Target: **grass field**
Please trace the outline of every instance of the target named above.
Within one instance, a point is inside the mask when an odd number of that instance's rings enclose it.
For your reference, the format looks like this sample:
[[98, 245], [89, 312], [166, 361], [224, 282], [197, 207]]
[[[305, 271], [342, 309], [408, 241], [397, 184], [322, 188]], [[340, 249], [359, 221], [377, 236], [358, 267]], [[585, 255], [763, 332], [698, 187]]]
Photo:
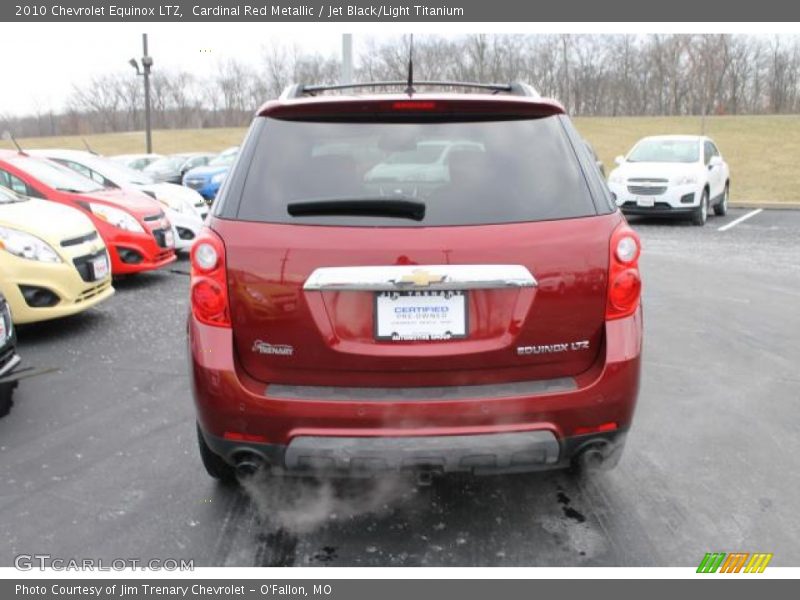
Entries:
[[[723, 155], [730, 165], [732, 177], [732, 199], [748, 201], [800, 201], [800, 116], [795, 115], [777, 116], [719, 116], [706, 118], [705, 133], [716, 141]], [[701, 119], [697, 117], [587, 117], [575, 119], [576, 126], [593, 145], [609, 172], [614, 166], [613, 157], [627, 152], [635, 141], [644, 136], [658, 134], [701, 134]], [[217, 128], [200, 130], [161, 130], [153, 132], [154, 151], [161, 153], [201, 150], [217, 151], [240, 143], [245, 130], [241, 128]], [[85, 136], [94, 151], [104, 154], [142, 152], [144, 148], [144, 132], [122, 133]], [[83, 148], [81, 137], [53, 137], [18, 140], [22, 146], [31, 148], [44, 147]], [[0, 142], [0, 147], [11, 148], [10, 142]]]

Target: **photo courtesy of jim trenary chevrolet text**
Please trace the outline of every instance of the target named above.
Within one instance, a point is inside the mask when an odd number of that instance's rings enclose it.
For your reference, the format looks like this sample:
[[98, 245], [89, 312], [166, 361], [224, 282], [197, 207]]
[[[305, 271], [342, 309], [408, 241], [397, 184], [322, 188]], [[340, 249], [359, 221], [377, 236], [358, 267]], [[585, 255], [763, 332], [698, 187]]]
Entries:
[[50, 0], [0, 4], [0, 540], [0, 597], [59, 600], [160, 598], [187, 599], [527, 598], [546, 595], [645, 594], [673, 598], [702, 585], [702, 594], [782, 594], [800, 574], [800, 145], [800, 10], [791, 3], [604, 2], [426, 1]]

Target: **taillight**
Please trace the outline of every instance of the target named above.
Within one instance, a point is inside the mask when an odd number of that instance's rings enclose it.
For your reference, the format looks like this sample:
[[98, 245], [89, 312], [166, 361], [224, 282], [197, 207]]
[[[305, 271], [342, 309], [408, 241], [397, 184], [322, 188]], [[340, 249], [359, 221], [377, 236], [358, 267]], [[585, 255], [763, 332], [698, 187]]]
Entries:
[[203, 229], [197, 237], [191, 249], [191, 306], [194, 317], [204, 324], [221, 327], [231, 327], [227, 284], [225, 253], [223, 242], [216, 233], [207, 228]]
[[586, 426], [578, 427], [573, 430], [573, 435], [584, 435], [594, 433], [600, 433], [614, 431], [618, 429], [618, 424], [615, 422], [608, 422], [600, 425], [594, 426]]
[[638, 260], [641, 249], [641, 243], [638, 235], [629, 227], [627, 223], [623, 221], [612, 233], [610, 243], [606, 316], [607, 320], [617, 319], [629, 316], [635, 312], [639, 306], [641, 291], [641, 280], [638, 265]]

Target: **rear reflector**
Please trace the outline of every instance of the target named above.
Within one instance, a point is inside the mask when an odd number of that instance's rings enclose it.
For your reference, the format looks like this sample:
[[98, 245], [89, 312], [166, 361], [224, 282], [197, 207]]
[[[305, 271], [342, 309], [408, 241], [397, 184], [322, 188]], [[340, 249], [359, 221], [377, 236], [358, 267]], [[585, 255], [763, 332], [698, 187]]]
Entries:
[[267, 439], [265, 436], [235, 432], [225, 431], [222, 437], [227, 440], [236, 441], [266, 443]]
[[573, 432], [573, 435], [583, 435], [595, 433], [599, 433], [613, 431], [618, 428], [618, 424], [615, 422], [608, 422], [597, 426], [589, 427], [585, 426], [576, 428]]

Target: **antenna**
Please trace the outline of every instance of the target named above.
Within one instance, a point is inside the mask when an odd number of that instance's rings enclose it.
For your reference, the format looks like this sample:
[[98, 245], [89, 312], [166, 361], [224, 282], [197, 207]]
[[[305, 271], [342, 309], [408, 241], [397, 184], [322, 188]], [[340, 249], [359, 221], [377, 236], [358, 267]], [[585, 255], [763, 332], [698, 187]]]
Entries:
[[415, 91], [413, 85], [413, 34], [410, 34], [409, 56], [408, 67], [408, 76], [407, 87], [405, 91], [410, 97]]
[[27, 155], [22, 148], [18, 143], [13, 134], [9, 131], [4, 131], [2, 135], [2, 139], [6, 141], [12, 141], [21, 155], [27, 156]]

